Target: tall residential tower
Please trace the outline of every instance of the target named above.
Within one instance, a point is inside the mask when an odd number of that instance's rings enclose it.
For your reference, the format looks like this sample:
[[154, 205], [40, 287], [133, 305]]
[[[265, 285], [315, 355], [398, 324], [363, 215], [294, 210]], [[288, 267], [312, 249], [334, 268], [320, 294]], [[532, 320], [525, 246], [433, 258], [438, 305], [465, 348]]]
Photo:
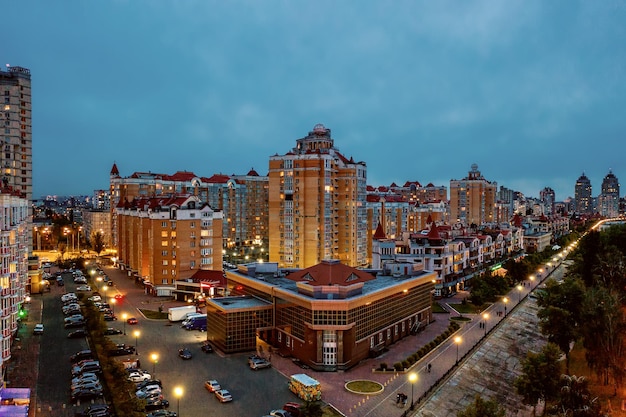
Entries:
[[323, 260], [336, 259], [349, 266], [358, 267], [367, 265], [367, 218], [365, 205], [367, 172], [365, 163], [346, 158], [334, 145], [330, 129], [318, 123], [307, 136], [296, 141], [296, 147], [284, 155], [270, 156], [269, 168], [269, 260], [287, 268], [306, 268], [318, 264]]

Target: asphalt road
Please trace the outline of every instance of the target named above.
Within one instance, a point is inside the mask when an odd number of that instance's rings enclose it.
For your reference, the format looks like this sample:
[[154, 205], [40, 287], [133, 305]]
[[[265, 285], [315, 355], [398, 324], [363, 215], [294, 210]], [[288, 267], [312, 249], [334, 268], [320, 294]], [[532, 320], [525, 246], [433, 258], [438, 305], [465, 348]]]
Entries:
[[[114, 306], [116, 315], [126, 313], [139, 319], [138, 325], [124, 325], [122, 320], [107, 322], [110, 326], [126, 331], [126, 335], [109, 336], [115, 341], [137, 346], [138, 355], [132, 355], [141, 362], [141, 367], [151, 373], [155, 371], [156, 377], [163, 382], [163, 394], [170, 402], [170, 410], [180, 411], [180, 416], [187, 417], [225, 416], [258, 417], [268, 414], [271, 409], [280, 408], [286, 402], [299, 400], [287, 388], [287, 378], [272, 368], [254, 371], [247, 366], [247, 354], [223, 356], [219, 352], [207, 354], [200, 350], [201, 342], [206, 339], [206, 333], [181, 329], [179, 323], [171, 323], [166, 320], [149, 320], [142, 316], [139, 309], [158, 309], [159, 304], [146, 304], [156, 299], [143, 294], [143, 289], [136, 286], [133, 280], [115, 268], [104, 268], [115, 284], [106, 293], [107, 299], [118, 293], [124, 294], [124, 300]], [[70, 404], [70, 355], [89, 346], [86, 339], [67, 339], [68, 330], [63, 327], [61, 293], [73, 291], [75, 287], [70, 274], [65, 274], [65, 287], [52, 286], [52, 292], [43, 294], [35, 302], [42, 302], [42, 321], [46, 329], [41, 340], [37, 389], [37, 416], [73, 416], [74, 412], [86, 407], [87, 403], [77, 406]], [[215, 379], [232, 394], [234, 402], [222, 404], [204, 388], [204, 380]], [[191, 360], [183, 360], [177, 356], [180, 347], [189, 347], [194, 356]], [[183, 393], [179, 400], [174, 397], [174, 387], [182, 387]], [[157, 364], [150, 360], [153, 353], [158, 355]], [[140, 331], [136, 338], [134, 330]]]

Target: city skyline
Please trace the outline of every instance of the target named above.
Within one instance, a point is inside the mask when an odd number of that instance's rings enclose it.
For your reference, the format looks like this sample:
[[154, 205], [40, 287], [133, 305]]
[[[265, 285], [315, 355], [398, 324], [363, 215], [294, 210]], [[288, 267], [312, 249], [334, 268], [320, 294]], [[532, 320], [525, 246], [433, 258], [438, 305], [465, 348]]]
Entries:
[[476, 163], [486, 179], [535, 198], [544, 187], [554, 188], [558, 202], [574, 195], [574, 183], [583, 172], [591, 181], [594, 196], [599, 195], [602, 179], [611, 171], [619, 178], [624, 175], [620, 164], [626, 122], [620, 113], [626, 103], [624, 40], [626, 7], [619, 3], [515, 1], [509, 2], [396, 2], [393, 8], [378, 3], [338, 4], [323, 1], [307, 5], [243, 2], [225, 4], [218, 2], [111, 2], [85, 5], [71, 0], [54, 5], [26, 1], [3, 4], [9, 33], [17, 34], [4, 48], [3, 64], [28, 68], [32, 74], [33, 142], [33, 198], [49, 195], [91, 195], [94, 189], [106, 189], [111, 165], [115, 162], [124, 176], [141, 171], [168, 173], [191, 171], [201, 176], [243, 174], [252, 168], [266, 176], [271, 155], [285, 153], [318, 122], [331, 129], [337, 149], [348, 158], [367, 163], [368, 185], [377, 186], [416, 181], [449, 187], [451, 180], [463, 178]]

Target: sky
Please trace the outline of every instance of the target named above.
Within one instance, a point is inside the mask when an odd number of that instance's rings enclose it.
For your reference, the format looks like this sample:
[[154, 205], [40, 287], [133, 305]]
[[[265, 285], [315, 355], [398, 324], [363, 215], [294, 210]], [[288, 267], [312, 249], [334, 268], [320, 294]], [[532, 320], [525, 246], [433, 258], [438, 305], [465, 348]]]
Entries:
[[331, 129], [335, 146], [344, 156], [367, 163], [368, 185], [379, 186], [416, 181], [449, 187], [451, 179], [463, 179], [475, 163], [486, 179], [534, 198], [544, 186], [554, 189], [559, 202], [574, 195], [574, 183], [583, 173], [591, 180], [594, 196], [599, 194], [602, 180], [611, 170], [619, 179], [626, 177], [626, 0], [512, 0], [458, 1], [405, 0], [301, 1], [145, 0], [69, 1], [22, 0], [0, 2], [4, 35], [0, 55], [4, 63], [31, 69], [33, 112], [33, 195], [91, 195], [95, 189], [108, 189], [110, 169], [115, 162], [123, 178], [139, 171], [168, 174], [189, 170], [200, 176], [245, 174], [251, 169], [267, 176], [270, 155], [284, 155], [319, 122]]

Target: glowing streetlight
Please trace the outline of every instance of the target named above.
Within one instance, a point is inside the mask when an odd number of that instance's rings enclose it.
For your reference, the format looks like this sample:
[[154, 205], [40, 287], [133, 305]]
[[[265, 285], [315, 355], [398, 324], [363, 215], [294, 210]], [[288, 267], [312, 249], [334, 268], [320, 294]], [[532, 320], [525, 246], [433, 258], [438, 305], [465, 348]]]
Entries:
[[126, 322], [128, 317], [127, 313], [123, 313], [122, 315], [123, 323], [123, 334], [126, 335], [126, 329], [125, 331], [126, 326]]
[[517, 286], [518, 294], [518, 305], [521, 301], [521, 294], [523, 290], [523, 287], [522, 286], [518, 284]]
[[485, 337], [487, 333], [487, 321], [489, 317], [489, 314], [485, 312], [486, 313], [483, 313], [483, 320], [484, 331]]
[[136, 329], [133, 333], [133, 334], [135, 337], [135, 352], [137, 356], [138, 354], [138, 338], [140, 334], [141, 333], [137, 330]]
[[506, 297], [503, 298], [504, 308], [504, 316], [508, 315], [507, 314], [507, 306], [508, 298]]
[[177, 399], [177, 416], [180, 416], [180, 398], [182, 397], [183, 393], [183, 388], [179, 386], [178, 386], [174, 388], [174, 395]]
[[459, 345], [461, 344], [462, 340], [460, 336], [458, 336], [454, 338], [454, 342], [456, 345], [456, 361], [458, 364], [459, 358]]
[[156, 365], [158, 361], [158, 354], [156, 353], [152, 353], [151, 355], [151, 359], [153, 363], [153, 379], [156, 372]]
[[414, 408], [414, 385], [418, 378], [418, 376], [415, 372], [411, 372], [408, 377], [409, 381], [411, 384], [411, 404], [410, 409], [413, 410]]
[[115, 315], [114, 308], [114, 307], [116, 303], [116, 300], [113, 296], [110, 300], [111, 309], [113, 316]]

